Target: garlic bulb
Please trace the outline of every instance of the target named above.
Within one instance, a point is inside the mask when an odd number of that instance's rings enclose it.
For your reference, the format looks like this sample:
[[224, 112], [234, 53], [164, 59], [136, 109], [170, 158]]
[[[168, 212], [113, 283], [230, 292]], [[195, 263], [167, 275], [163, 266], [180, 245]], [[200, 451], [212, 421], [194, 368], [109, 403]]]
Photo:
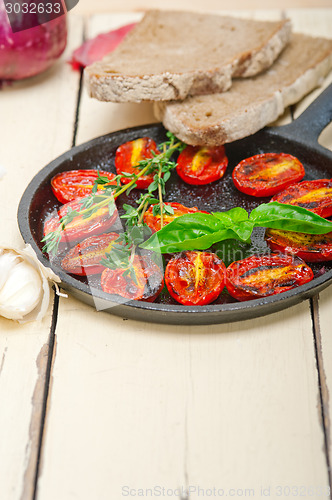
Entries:
[[30, 245], [26, 245], [24, 249], [20, 250], [9, 248], [0, 247], [0, 315], [6, 318], [16, 320], [22, 323], [24, 322], [42, 319], [48, 308], [50, 297], [50, 282], [59, 282], [60, 280], [51, 269], [45, 267], [39, 262], [35, 253]]

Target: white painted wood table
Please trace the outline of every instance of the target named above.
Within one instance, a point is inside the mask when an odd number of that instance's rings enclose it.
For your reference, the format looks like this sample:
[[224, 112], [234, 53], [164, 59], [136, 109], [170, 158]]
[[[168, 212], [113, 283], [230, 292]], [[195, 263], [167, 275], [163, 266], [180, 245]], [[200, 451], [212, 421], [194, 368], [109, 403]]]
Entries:
[[[313, 299], [276, 314], [249, 321], [203, 327], [166, 326], [132, 321], [100, 312], [72, 298], [54, 298], [43, 322], [22, 325], [0, 318], [0, 500], [116, 500], [126, 497], [199, 499], [209, 497], [331, 498], [328, 491], [331, 484], [330, 393], [332, 385], [332, 346], [331, 325], [332, 287]], [[16, 219], [18, 203], [27, 183], [45, 164], [76, 144], [118, 129], [154, 121], [151, 106], [102, 103], [89, 99], [78, 74], [65, 62], [71, 53], [83, 41], [83, 31], [89, 37], [136, 18], [138, 14], [100, 15], [84, 20], [71, 12], [67, 53], [50, 71], [33, 79], [4, 88], [0, 93], [0, 163], [8, 172], [0, 182], [1, 229], [0, 244], [23, 246]], [[332, 9], [320, 10], [287, 10], [296, 30], [318, 35], [332, 36]], [[236, 12], [261, 18], [275, 18], [284, 14], [278, 11]], [[295, 108], [295, 117], [320, 91], [320, 87]], [[330, 126], [322, 135], [323, 145], [332, 147], [332, 134]], [[278, 123], [291, 120], [288, 111]]]

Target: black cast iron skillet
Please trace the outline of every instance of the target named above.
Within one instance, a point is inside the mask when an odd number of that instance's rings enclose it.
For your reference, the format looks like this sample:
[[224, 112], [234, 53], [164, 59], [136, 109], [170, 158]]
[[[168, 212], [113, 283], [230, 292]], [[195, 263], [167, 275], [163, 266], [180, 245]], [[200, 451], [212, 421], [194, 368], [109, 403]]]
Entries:
[[[332, 178], [332, 153], [318, 144], [317, 140], [322, 130], [332, 120], [332, 85], [329, 86], [297, 120], [286, 126], [266, 128], [252, 136], [226, 145], [226, 152], [229, 159], [229, 165], [224, 178], [217, 182], [204, 186], [188, 186], [174, 173], [167, 185], [168, 194], [165, 201], [177, 201], [187, 206], [194, 206], [209, 211], [226, 210], [238, 205], [249, 211], [259, 204], [270, 200], [263, 198], [253, 198], [237, 191], [233, 184], [231, 176], [232, 170], [237, 163], [243, 159], [256, 154], [268, 152], [282, 152], [291, 154], [299, 158], [304, 165], [307, 179]], [[237, 302], [224, 292], [216, 303], [206, 306], [183, 306], [176, 303], [169, 296], [167, 292], [163, 292], [154, 304], [140, 301], [131, 301], [124, 303], [118, 297], [106, 294], [99, 287], [98, 280], [88, 283], [85, 278], [78, 278], [65, 273], [56, 262], [52, 262], [52, 267], [61, 279], [63, 287], [74, 296], [88, 304], [122, 317], [152, 322], [174, 324], [203, 324], [222, 323], [243, 320], [275, 312], [296, 304], [319, 292], [332, 281], [332, 262], [312, 265], [315, 277], [310, 283], [281, 294], [245, 302]], [[165, 130], [159, 123], [119, 131], [92, 140], [72, 149], [53, 161], [39, 172], [33, 179], [22, 196], [18, 211], [18, 219], [20, 230], [25, 242], [30, 243], [36, 252], [39, 259], [45, 266], [50, 266], [49, 260], [41, 251], [42, 245], [40, 241], [42, 237], [43, 222], [49, 213], [60, 205], [51, 192], [50, 183], [52, 176], [61, 171], [76, 169], [99, 168], [114, 171], [114, 157], [116, 149], [120, 144], [139, 137], [148, 136], [156, 140], [157, 144], [165, 140]], [[254, 235], [251, 248], [237, 249], [232, 258], [236, 260], [246, 254], [267, 251], [263, 231]], [[121, 203], [134, 203], [137, 193], [132, 192], [128, 197], [123, 197]], [[232, 246], [228, 246], [228, 252], [232, 252]]]

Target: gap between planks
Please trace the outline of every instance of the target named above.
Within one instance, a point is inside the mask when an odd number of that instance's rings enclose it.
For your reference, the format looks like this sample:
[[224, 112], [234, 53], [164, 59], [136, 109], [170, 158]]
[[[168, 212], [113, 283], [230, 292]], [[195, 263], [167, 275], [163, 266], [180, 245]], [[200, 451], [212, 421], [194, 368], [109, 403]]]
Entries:
[[45, 427], [46, 419], [48, 397], [50, 390], [52, 368], [54, 360], [56, 341], [56, 337], [55, 333], [58, 316], [59, 296], [54, 292], [54, 301], [52, 317], [52, 321], [49, 340], [48, 343], [48, 358], [44, 378], [45, 376], [44, 390], [42, 406], [42, 412], [40, 424], [40, 428], [37, 451], [33, 488], [32, 500], [35, 500], [37, 496], [37, 486], [41, 462], [41, 456], [43, 439]]
[[36, 362], [38, 370], [38, 375], [32, 399], [33, 401], [33, 409], [30, 424], [29, 432], [31, 443], [31, 450], [24, 475], [23, 488], [20, 499], [25, 500], [35, 499], [36, 487], [38, 476], [40, 462], [41, 446], [43, 435], [47, 402], [48, 397], [51, 367], [54, 348], [55, 331], [57, 319], [58, 304], [59, 300], [58, 296], [54, 294], [52, 317], [50, 332], [48, 340], [42, 347], [37, 358]]
[[[76, 145], [77, 136], [79, 119], [80, 107], [84, 82], [84, 72], [83, 68], [81, 68], [80, 73], [79, 90], [78, 88], [77, 100], [75, 118], [73, 130], [72, 147], [75, 147]], [[83, 21], [82, 40], [83, 44], [86, 40], [86, 26], [87, 20], [86, 17]]]
[[315, 352], [318, 379], [319, 401], [321, 412], [321, 422], [324, 435], [324, 449], [326, 460], [329, 488], [330, 486], [330, 493], [329, 498], [332, 499], [332, 486], [331, 463], [331, 458], [329, 453], [330, 439], [331, 439], [330, 432], [329, 403], [329, 394], [324, 366], [322, 350], [322, 343], [319, 316], [319, 294], [310, 299], [310, 303], [313, 329], [313, 336]]

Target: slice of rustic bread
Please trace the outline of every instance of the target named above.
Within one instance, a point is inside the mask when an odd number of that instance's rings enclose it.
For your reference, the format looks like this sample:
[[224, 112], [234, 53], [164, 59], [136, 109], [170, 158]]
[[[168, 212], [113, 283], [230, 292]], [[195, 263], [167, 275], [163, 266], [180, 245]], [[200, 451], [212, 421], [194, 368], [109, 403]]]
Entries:
[[149, 11], [118, 47], [101, 61], [97, 62], [86, 68], [85, 77], [88, 91], [91, 96], [103, 101], [132, 102], [183, 99], [188, 95], [198, 95], [224, 91], [230, 87], [233, 76], [248, 77], [256, 74], [270, 66], [288, 42], [291, 34], [291, 24], [289, 20], [282, 20], [274, 22], [235, 18], [209, 14], [153, 10]]
[[332, 40], [298, 34], [294, 34], [289, 44], [271, 68], [260, 75], [247, 79], [234, 81], [231, 89], [223, 93], [200, 96], [190, 97], [181, 102], [175, 101], [168, 103], [155, 103], [154, 108], [156, 117], [163, 122], [164, 126], [184, 142], [193, 145], [219, 145], [249, 136], [278, 118], [287, 106], [295, 103], [318, 85], [327, 74], [332, 67]]

